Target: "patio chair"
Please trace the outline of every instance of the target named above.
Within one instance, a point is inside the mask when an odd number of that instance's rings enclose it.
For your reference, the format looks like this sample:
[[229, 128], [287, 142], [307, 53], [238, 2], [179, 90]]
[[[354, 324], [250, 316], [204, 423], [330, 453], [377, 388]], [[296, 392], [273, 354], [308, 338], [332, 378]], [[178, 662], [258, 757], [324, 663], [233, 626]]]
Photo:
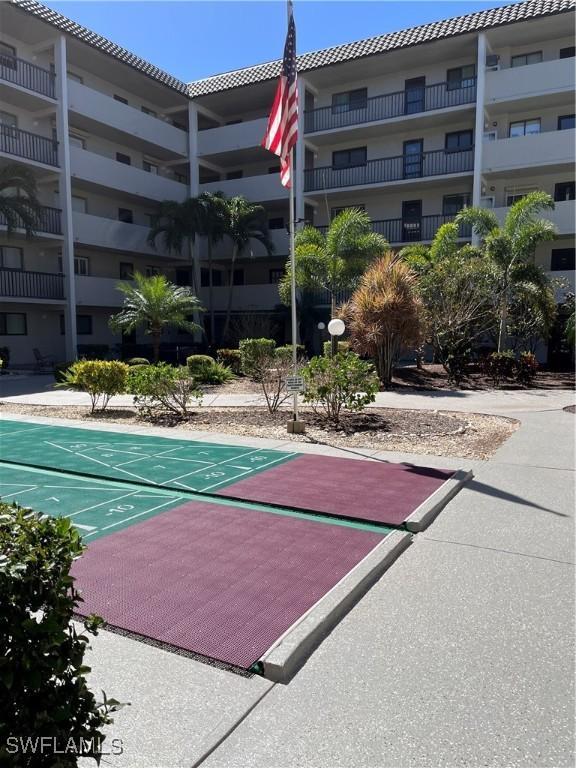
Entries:
[[33, 353], [35, 361], [34, 369], [36, 372], [40, 372], [43, 370], [48, 369], [52, 370], [55, 364], [56, 360], [54, 355], [42, 355], [38, 348], [33, 348]]

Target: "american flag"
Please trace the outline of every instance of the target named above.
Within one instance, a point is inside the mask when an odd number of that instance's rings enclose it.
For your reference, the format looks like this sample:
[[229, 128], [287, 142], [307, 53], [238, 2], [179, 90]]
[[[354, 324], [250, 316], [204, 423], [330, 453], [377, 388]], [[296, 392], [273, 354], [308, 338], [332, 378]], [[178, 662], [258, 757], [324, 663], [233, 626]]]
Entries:
[[296, 143], [298, 131], [298, 106], [296, 60], [296, 34], [293, 14], [292, 3], [289, 1], [289, 11], [288, 30], [285, 45], [282, 69], [268, 122], [266, 134], [261, 145], [281, 158], [281, 182], [283, 186], [290, 187], [292, 183], [290, 175], [290, 152]]

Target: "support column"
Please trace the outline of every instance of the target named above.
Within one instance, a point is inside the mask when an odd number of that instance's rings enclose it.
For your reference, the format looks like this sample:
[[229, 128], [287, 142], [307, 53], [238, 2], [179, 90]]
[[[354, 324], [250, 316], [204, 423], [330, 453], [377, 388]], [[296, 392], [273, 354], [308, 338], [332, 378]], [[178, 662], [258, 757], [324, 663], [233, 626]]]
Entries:
[[[190, 197], [197, 197], [199, 194], [199, 174], [198, 151], [198, 108], [194, 102], [189, 101], [188, 106], [188, 123], [189, 121], [188, 133], [189, 187], [189, 193]], [[199, 253], [199, 243], [191, 244], [191, 267], [193, 275], [193, 287], [194, 293], [198, 296], [200, 291], [201, 281], [201, 273]], [[203, 335], [199, 332], [194, 332], [194, 338], [195, 342], [199, 343]], [[195, 312], [194, 322], [201, 324], [201, 313]]]
[[304, 197], [304, 178], [305, 156], [304, 127], [304, 114], [305, 104], [306, 82], [302, 77], [298, 77], [298, 134], [296, 146], [296, 161], [294, 185], [295, 201], [295, 211], [296, 229], [301, 229], [304, 225], [305, 210]]
[[[487, 46], [485, 33], [481, 32], [478, 36], [477, 52], [476, 81], [475, 127], [473, 187], [472, 206], [479, 206], [482, 195], [482, 173], [484, 130], [485, 117], [484, 115], [485, 93], [486, 60]], [[473, 232], [472, 241], [474, 245], [478, 245], [478, 236]]]
[[66, 35], [60, 35], [54, 45], [57, 105], [56, 110], [56, 129], [58, 144], [58, 155], [60, 172], [59, 181], [59, 200], [62, 210], [62, 228], [63, 232], [62, 251], [62, 261], [66, 290], [65, 335], [66, 359], [70, 361], [77, 359], [76, 296], [74, 261], [74, 243], [72, 207], [71, 169], [68, 120], [67, 62]]

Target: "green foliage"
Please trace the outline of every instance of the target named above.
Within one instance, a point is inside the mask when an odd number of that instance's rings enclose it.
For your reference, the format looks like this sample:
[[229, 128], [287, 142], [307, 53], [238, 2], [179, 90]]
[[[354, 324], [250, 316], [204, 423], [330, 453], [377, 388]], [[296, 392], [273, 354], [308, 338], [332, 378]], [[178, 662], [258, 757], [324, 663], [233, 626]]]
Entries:
[[109, 345], [105, 344], [78, 344], [77, 349], [79, 358], [89, 360], [101, 360], [106, 359], [109, 353], [110, 349]]
[[[292, 362], [293, 350], [292, 345], [285, 345], [276, 348], [275, 353], [277, 359], [288, 360], [286, 361]], [[306, 355], [306, 351], [304, 345], [298, 344], [296, 345], [297, 359], [299, 360], [303, 359]]]
[[570, 292], [566, 294], [565, 299], [561, 307], [563, 314], [568, 315], [564, 332], [566, 340], [570, 348], [571, 352], [573, 352], [576, 341], [576, 322], [575, 301], [575, 297], [574, 293]]
[[94, 615], [84, 621], [84, 631], [79, 631], [72, 618], [82, 601], [70, 573], [72, 562], [84, 551], [79, 534], [67, 518], [45, 516], [7, 504], [0, 504], [0, 678], [0, 764], [9, 768], [43, 768], [76, 766], [78, 755], [71, 751], [56, 756], [50, 748], [25, 755], [15, 751], [19, 739], [35, 741], [46, 736], [63, 752], [71, 740], [77, 749], [83, 744], [88, 755], [99, 761], [98, 744], [104, 741], [103, 726], [113, 721], [110, 715], [122, 705], [103, 694], [103, 702], [99, 704], [88, 687], [85, 675], [91, 670], [82, 661], [92, 635], [96, 635], [103, 621]]
[[9, 367], [10, 355], [10, 349], [6, 346], [2, 346], [0, 349], [0, 366], [2, 369], [6, 369]]
[[269, 364], [270, 357], [274, 355], [276, 344], [272, 339], [261, 338], [259, 339], [244, 339], [240, 341], [239, 346], [242, 373], [256, 381], [261, 381], [262, 375], [267, 368]]
[[189, 371], [191, 375], [195, 376], [203, 369], [212, 365], [215, 361], [211, 356], [205, 355], [192, 355], [187, 358], [186, 363]]
[[74, 362], [66, 371], [60, 373], [61, 380], [55, 386], [59, 388], [69, 388], [88, 393], [91, 399], [91, 412], [93, 413], [98, 405], [103, 412], [106, 408], [111, 397], [126, 392], [129, 366], [119, 361], [83, 360]]
[[[350, 351], [350, 341], [337, 341], [337, 352], [346, 352]], [[323, 352], [324, 356], [331, 356], [332, 346], [331, 341], [330, 340], [323, 342]]]
[[6, 227], [6, 234], [10, 237], [14, 229], [24, 229], [27, 237], [32, 237], [38, 228], [43, 210], [38, 198], [38, 191], [37, 178], [33, 170], [18, 163], [3, 166], [0, 170], [0, 217]]
[[[69, 369], [74, 365], [74, 361], [70, 361], [66, 362], [59, 362], [54, 365], [54, 374], [55, 380], [59, 385], [67, 381], [68, 373]], [[71, 383], [67, 388], [75, 388]]]
[[500, 352], [492, 352], [486, 359], [484, 363], [484, 368], [486, 375], [490, 377], [495, 387], [499, 387], [504, 380], [512, 380], [516, 371], [516, 362], [514, 354], [512, 350], [507, 350]]
[[231, 369], [232, 372], [236, 375], [241, 375], [241, 355], [239, 349], [224, 349], [217, 349], [217, 361]]
[[193, 355], [187, 358], [187, 366], [190, 374], [197, 383], [213, 385], [222, 384], [234, 378], [233, 372], [226, 366], [219, 362], [216, 362], [212, 357], [205, 355]]
[[139, 357], [133, 357], [126, 361], [127, 365], [131, 366], [140, 365], [148, 365], [150, 364], [148, 359], [147, 358]]
[[134, 397], [134, 404], [144, 416], [151, 418], [162, 412], [167, 412], [180, 418], [188, 418], [193, 399], [199, 404], [203, 394], [195, 388], [195, 382], [186, 368], [177, 368], [165, 363], [160, 363], [155, 365], [141, 366], [135, 366], [129, 369], [128, 378], [128, 390]]
[[533, 382], [537, 374], [539, 364], [533, 352], [525, 351], [520, 354], [516, 362], [516, 381], [523, 386], [530, 386]]
[[379, 380], [373, 365], [361, 359], [357, 354], [349, 352], [339, 352], [334, 358], [321, 356], [313, 358], [302, 370], [306, 386], [303, 398], [304, 402], [311, 403], [315, 411], [319, 412], [329, 421], [338, 423], [342, 409], [353, 411], [361, 411], [365, 406], [374, 401], [379, 388]]

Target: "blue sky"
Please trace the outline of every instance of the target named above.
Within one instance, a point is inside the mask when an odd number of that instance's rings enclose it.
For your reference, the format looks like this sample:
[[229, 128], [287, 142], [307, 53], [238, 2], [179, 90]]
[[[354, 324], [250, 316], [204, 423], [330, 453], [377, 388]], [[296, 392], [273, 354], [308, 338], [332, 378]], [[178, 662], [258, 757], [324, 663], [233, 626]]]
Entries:
[[[44, 0], [45, 4], [130, 50], [185, 81], [203, 77], [280, 57], [285, 36], [286, 6], [282, 0], [245, 2], [240, 0], [185, 1], [125, 1], [71, 0], [56, 2]], [[388, 32], [453, 16], [508, 4], [514, 0], [488, 0], [484, 2], [415, 0], [392, 1], [330, 0], [294, 0], [299, 53]]]

